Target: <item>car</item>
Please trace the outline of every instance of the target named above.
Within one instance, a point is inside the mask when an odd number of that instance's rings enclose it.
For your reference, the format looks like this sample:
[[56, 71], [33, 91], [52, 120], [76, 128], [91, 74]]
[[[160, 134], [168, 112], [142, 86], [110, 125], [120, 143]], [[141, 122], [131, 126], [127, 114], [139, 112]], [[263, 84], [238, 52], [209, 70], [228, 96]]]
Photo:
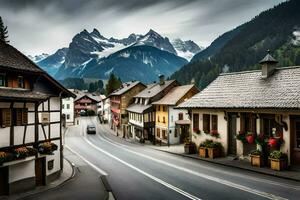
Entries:
[[87, 134], [96, 134], [96, 129], [94, 125], [88, 125], [87, 128]]

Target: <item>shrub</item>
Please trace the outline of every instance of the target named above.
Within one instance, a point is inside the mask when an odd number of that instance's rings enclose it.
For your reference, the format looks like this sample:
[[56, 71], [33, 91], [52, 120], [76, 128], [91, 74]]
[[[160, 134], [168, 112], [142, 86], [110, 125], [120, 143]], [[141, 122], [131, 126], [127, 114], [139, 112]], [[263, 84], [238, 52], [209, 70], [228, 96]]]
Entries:
[[271, 153], [269, 157], [273, 159], [287, 159], [288, 158], [287, 154], [284, 153], [280, 151], [276, 150], [272, 152]]

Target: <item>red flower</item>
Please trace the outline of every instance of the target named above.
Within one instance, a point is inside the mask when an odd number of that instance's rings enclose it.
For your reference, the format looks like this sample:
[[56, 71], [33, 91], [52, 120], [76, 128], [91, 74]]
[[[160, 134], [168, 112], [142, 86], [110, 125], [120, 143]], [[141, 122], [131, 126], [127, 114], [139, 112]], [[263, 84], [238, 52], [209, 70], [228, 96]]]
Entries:
[[278, 144], [277, 140], [275, 138], [271, 138], [268, 140], [268, 144], [272, 147], [276, 147]]
[[253, 144], [254, 142], [254, 135], [252, 134], [250, 134], [246, 136], [246, 139], [249, 144]]

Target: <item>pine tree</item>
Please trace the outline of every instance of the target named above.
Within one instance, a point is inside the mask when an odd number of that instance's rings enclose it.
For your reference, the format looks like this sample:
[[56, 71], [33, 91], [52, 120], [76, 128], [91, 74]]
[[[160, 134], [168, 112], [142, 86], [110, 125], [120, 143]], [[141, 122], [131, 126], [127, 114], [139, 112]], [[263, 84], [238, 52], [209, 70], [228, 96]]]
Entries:
[[109, 78], [108, 82], [106, 86], [106, 95], [108, 95], [120, 87], [122, 83], [119, 77], [118, 79], [114, 74], [111, 74]]
[[1, 15], [0, 17], [0, 39], [6, 43], [9, 43], [8, 37], [8, 33], [7, 26], [4, 25]]

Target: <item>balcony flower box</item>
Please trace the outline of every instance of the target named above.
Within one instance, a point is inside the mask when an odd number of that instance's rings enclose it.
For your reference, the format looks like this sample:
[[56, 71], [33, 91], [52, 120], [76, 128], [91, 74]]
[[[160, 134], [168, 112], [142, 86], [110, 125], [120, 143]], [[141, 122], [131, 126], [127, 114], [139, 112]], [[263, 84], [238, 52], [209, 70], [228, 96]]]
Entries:
[[53, 155], [53, 152], [57, 150], [58, 148], [59, 147], [55, 144], [51, 142], [45, 142], [41, 144], [40, 144], [38, 148], [38, 151], [40, 154]]
[[269, 157], [270, 162], [271, 166], [271, 169], [278, 171], [281, 171], [287, 169], [287, 155], [280, 151], [276, 150], [272, 152]]

